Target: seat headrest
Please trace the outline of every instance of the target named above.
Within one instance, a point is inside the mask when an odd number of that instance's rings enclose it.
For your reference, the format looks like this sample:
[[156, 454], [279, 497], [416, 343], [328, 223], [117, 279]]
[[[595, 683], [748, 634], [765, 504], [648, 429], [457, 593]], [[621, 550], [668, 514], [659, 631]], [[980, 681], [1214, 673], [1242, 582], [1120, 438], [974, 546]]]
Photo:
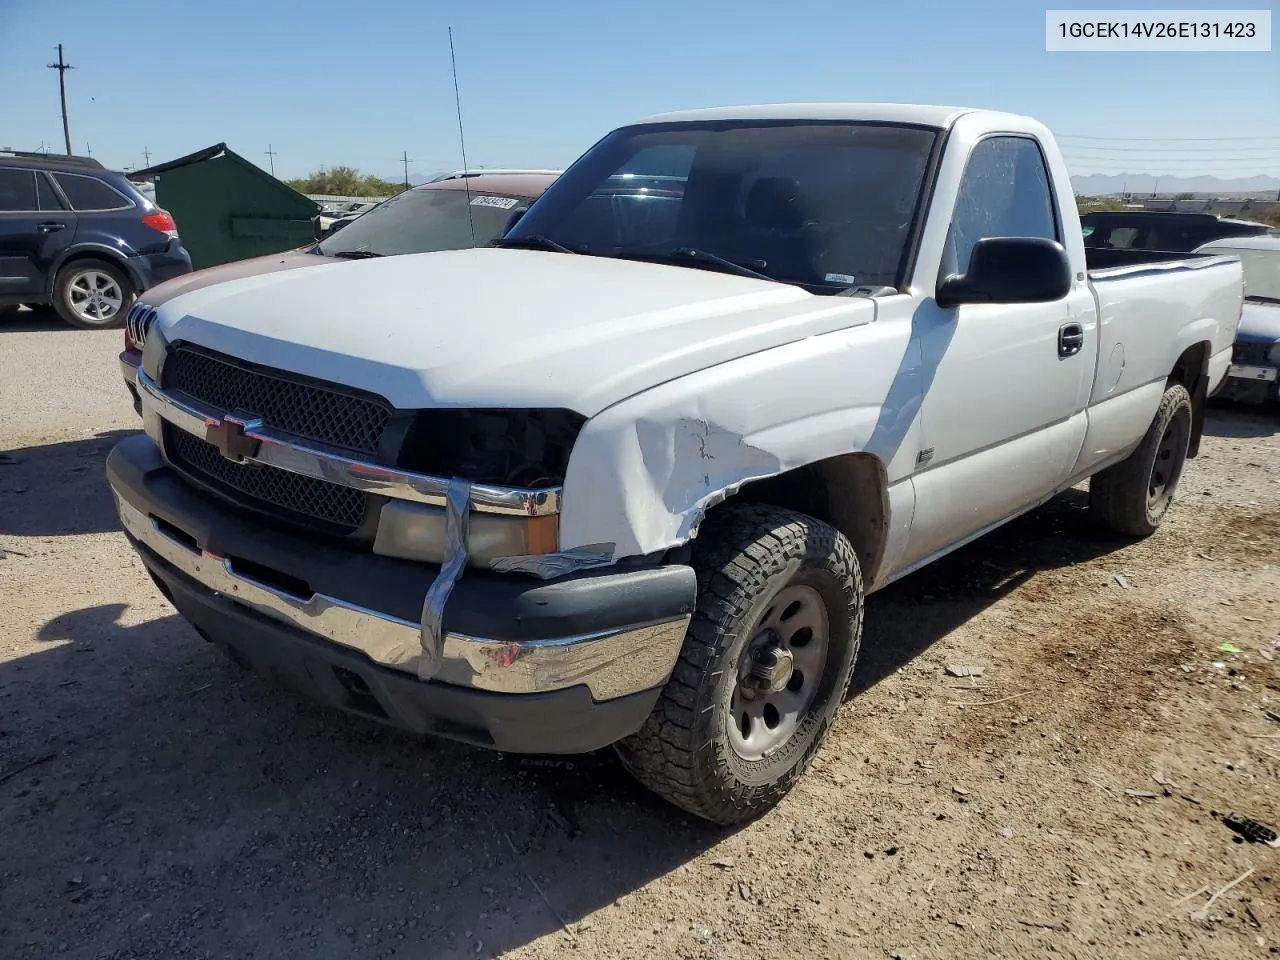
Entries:
[[776, 230], [794, 230], [803, 227], [805, 220], [799, 196], [799, 186], [796, 180], [784, 177], [766, 177], [758, 180], [749, 190], [744, 202], [744, 218], [748, 225], [757, 229]]

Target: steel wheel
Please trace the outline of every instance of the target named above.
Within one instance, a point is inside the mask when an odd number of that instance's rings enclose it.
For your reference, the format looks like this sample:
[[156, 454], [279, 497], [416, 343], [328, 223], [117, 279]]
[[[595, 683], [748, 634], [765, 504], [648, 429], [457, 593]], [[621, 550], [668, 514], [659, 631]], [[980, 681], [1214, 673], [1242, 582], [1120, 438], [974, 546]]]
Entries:
[[67, 290], [67, 304], [72, 313], [86, 325], [99, 326], [111, 324], [120, 313], [125, 301], [125, 296], [116, 278], [106, 272], [91, 268], [76, 273], [70, 280]]
[[756, 762], [779, 749], [791, 738], [814, 701], [825, 668], [830, 632], [826, 607], [819, 593], [810, 586], [794, 584], [782, 588], [766, 609], [752, 639], [744, 649], [730, 700], [731, 723], [726, 723], [730, 745], [740, 758]]
[[1186, 419], [1178, 417], [1170, 420], [1159, 441], [1151, 471], [1148, 487], [1148, 509], [1152, 511], [1162, 511], [1172, 497], [1178, 483], [1184, 462], [1188, 441]]

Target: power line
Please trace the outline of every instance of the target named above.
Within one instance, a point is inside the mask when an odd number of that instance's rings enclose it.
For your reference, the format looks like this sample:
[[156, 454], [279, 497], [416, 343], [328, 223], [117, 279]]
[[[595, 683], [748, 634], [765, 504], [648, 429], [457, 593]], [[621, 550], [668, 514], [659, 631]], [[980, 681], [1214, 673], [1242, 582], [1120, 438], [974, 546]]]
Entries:
[[65, 62], [63, 54], [63, 46], [60, 42], [57, 47], [58, 53], [58, 62], [46, 65], [51, 69], [57, 69], [59, 76], [60, 95], [66, 154], [70, 157], [73, 152], [68, 119], [65, 81], [65, 74], [67, 70], [75, 68]]
[[1238, 142], [1256, 140], [1280, 141], [1280, 136], [1230, 137], [1201, 137], [1167, 138], [1115, 137], [1106, 137], [1060, 133], [1055, 135], [1057, 139], [1075, 139], [1122, 142]]
[[1242, 158], [1238, 157], [1169, 158], [1153, 157], [1149, 155], [1114, 157], [1109, 156], [1081, 155], [1067, 152], [1063, 154], [1067, 159], [1083, 162], [1140, 164], [1164, 164], [1208, 166], [1227, 164], [1253, 164], [1268, 165], [1280, 163], [1280, 155], [1249, 157]]
[[[1129, 147], [1105, 145], [1096, 146], [1083, 144], [1065, 144], [1062, 149], [1129, 153], [1133, 152], [1142, 153], [1223, 153], [1223, 148], [1211, 147]], [[1235, 148], [1235, 150], [1256, 151], [1271, 151], [1280, 152], [1277, 146], [1261, 145], [1254, 146], [1246, 146]]]

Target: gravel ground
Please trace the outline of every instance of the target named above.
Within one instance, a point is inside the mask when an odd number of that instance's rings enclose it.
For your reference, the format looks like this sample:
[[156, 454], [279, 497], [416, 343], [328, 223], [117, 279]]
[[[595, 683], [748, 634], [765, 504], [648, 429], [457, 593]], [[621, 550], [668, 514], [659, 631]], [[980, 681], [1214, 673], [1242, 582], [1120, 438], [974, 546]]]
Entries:
[[[20, 313], [0, 334], [0, 694], [0, 958], [551, 957], [1024, 957], [1241, 958], [1280, 953], [1280, 849], [1234, 842], [1220, 815], [1232, 809], [1275, 824], [1280, 814], [1280, 416], [1218, 408], [1166, 527], [1144, 543], [1117, 542], [1090, 525], [1077, 490], [872, 598], [855, 693], [811, 772], [777, 810], [744, 830], [721, 830], [690, 820], [634, 787], [608, 753], [570, 760], [507, 757], [407, 736], [318, 708], [236, 670], [171, 612], [117, 532], [101, 465], [113, 441], [138, 427], [116, 368], [120, 332], [85, 333]], [[1199, 916], [1190, 915], [1216, 891], [1252, 870]], [[983, 666], [980, 679], [948, 676], [955, 664]]]

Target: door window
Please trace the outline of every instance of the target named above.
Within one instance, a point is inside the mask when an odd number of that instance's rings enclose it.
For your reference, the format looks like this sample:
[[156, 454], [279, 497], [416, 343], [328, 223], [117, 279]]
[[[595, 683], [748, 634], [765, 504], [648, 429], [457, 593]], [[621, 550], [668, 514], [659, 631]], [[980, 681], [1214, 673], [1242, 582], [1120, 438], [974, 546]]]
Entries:
[[0, 212], [25, 212], [37, 210], [36, 183], [34, 174], [31, 170], [0, 169]]
[[960, 186], [944, 255], [943, 275], [962, 273], [967, 269], [974, 244], [981, 239], [996, 237], [1029, 237], [1060, 240], [1049, 177], [1040, 148], [1034, 140], [1020, 136], [996, 136], [981, 141], [970, 154]]

